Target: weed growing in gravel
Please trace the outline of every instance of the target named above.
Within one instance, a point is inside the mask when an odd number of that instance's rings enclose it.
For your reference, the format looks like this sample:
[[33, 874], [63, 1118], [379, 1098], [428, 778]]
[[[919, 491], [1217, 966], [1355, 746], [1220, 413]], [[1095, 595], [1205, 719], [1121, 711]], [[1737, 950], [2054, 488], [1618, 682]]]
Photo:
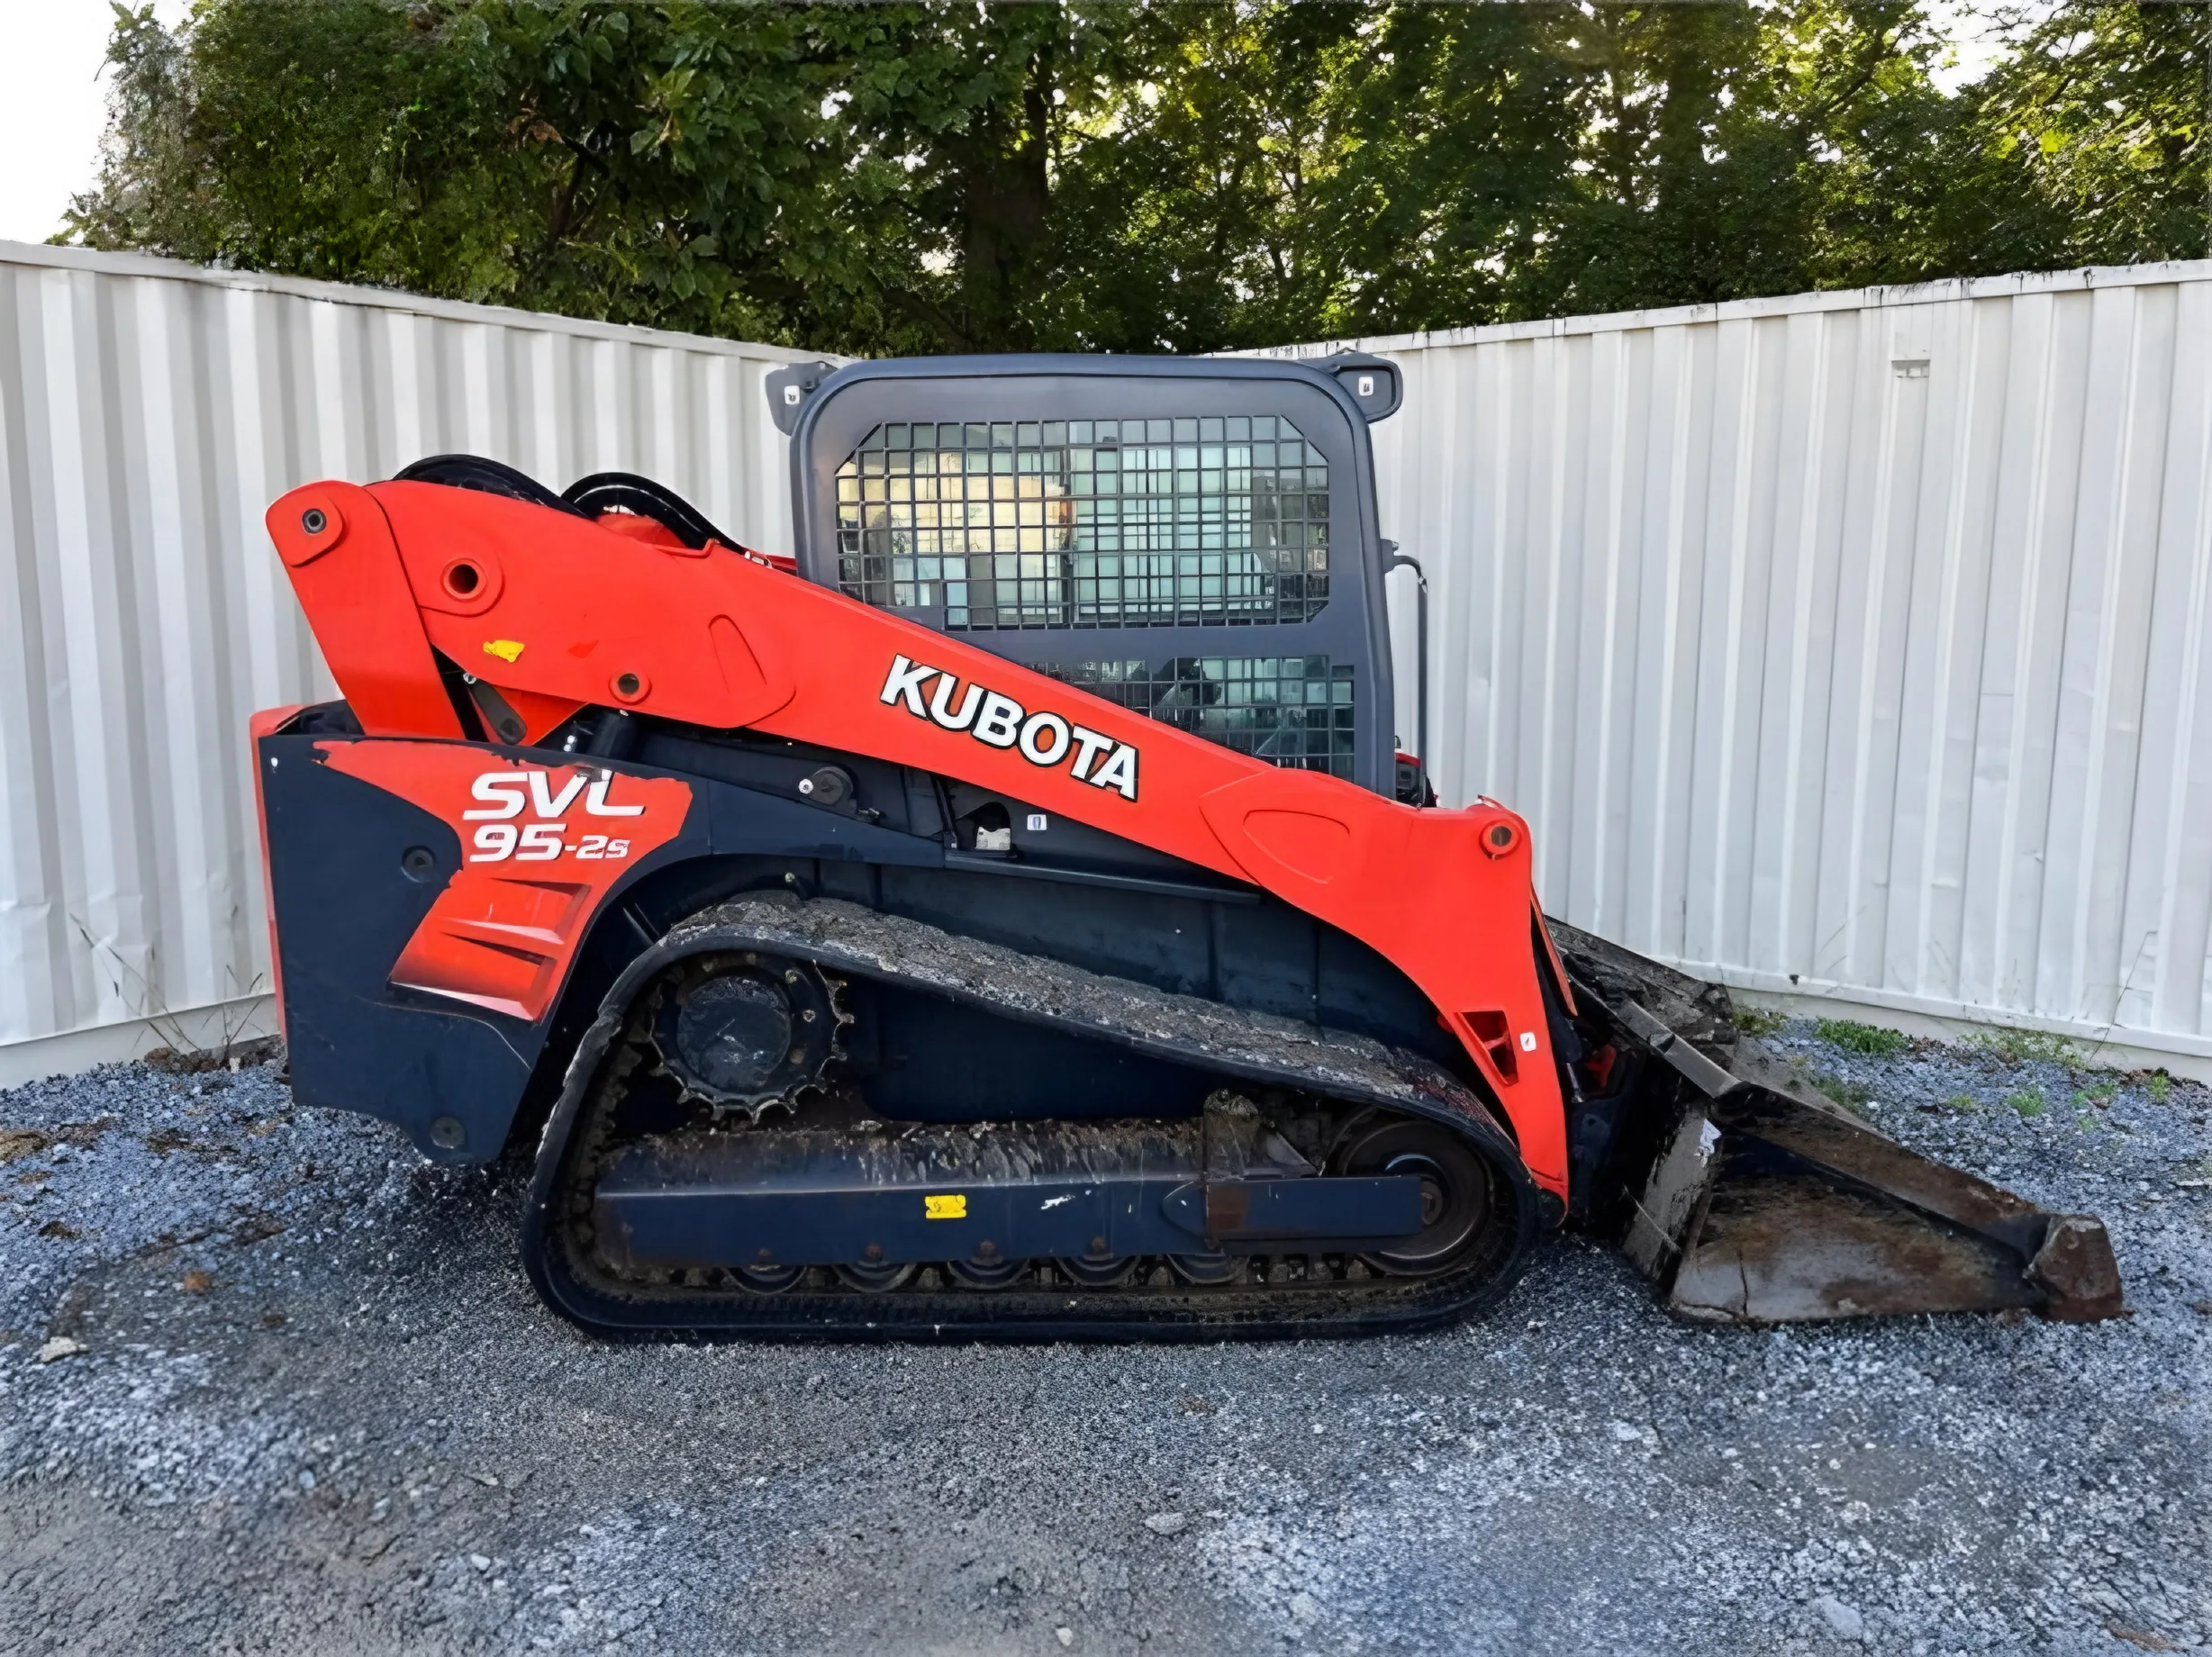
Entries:
[[2040, 1116], [2045, 1109], [2044, 1091], [2038, 1086], [2029, 1085], [2007, 1095], [2004, 1102], [2012, 1108], [2024, 1118], [2031, 1118]]
[[2162, 1106], [2168, 1103], [2172, 1089], [2171, 1078], [2164, 1070], [2149, 1073], [2144, 1079], [2144, 1090], [2153, 1103]]
[[1866, 1108], [1874, 1101], [1874, 1094], [1871, 1089], [1829, 1071], [1815, 1070], [1807, 1076], [1811, 1084], [1854, 1114], [1863, 1115]]
[[1978, 1113], [1981, 1102], [1972, 1094], [1962, 1092], [1950, 1096], [1944, 1103], [1950, 1108], [1967, 1113]]
[[1968, 1037], [1968, 1044], [2000, 1064], [2014, 1065], [2034, 1062], [2048, 1062], [2076, 1068], [2083, 1062], [2081, 1053], [2068, 1038], [2046, 1033], [2010, 1028], [1996, 1028], [1975, 1033]]
[[1733, 1008], [1731, 1016], [1734, 1026], [1740, 1034], [1754, 1037], [1763, 1037], [1778, 1034], [1788, 1023], [1787, 1016], [1780, 1011], [1741, 1006]]
[[1873, 1057], [1890, 1057], [1908, 1050], [1912, 1045], [1911, 1038], [1899, 1031], [1844, 1019], [1820, 1019], [1816, 1021], [1816, 1033], [1823, 1040], [1849, 1051]]
[[2073, 1097], [2076, 1107], [2085, 1109], [2091, 1107], [2101, 1109], [2108, 1108], [2118, 1092], [2119, 1084], [2117, 1080], [2110, 1080], [2076, 1090]]

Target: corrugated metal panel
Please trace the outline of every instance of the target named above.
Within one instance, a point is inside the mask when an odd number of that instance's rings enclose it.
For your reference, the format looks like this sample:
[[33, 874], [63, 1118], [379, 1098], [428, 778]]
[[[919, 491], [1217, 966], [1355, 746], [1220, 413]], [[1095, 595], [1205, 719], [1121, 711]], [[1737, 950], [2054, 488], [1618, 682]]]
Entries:
[[[1435, 589], [1429, 729], [1446, 796], [1497, 795], [1533, 820], [1546, 905], [1576, 922], [1734, 983], [1942, 1016], [1990, 1016], [2212, 1056], [2212, 265], [2195, 264], [1784, 299], [1371, 342], [1406, 366], [1408, 407], [1377, 432], [1384, 530], [1426, 562]], [[760, 376], [795, 353], [73, 250], [0, 245], [0, 517], [14, 591], [0, 608], [0, 1079], [113, 1054], [163, 1012], [203, 1029], [267, 983], [266, 937], [243, 732], [249, 710], [330, 693], [259, 521], [268, 500], [315, 475], [374, 479], [425, 453], [471, 448], [557, 482], [607, 467], [661, 475], [748, 541], [789, 546], [784, 446], [766, 421]], [[1402, 731], [1413, 734], [1410, 603], [1399, 618]]]
[[[1440, 788], [1450, 801], [1492, 794], [1526, 813], [1537, 831], [1542, 897], [1553, 913], [1734, 984], [1950, 1018], [1997, 1019], [2179, 1054], [2212, 1055], [2212, 262], [1834, 294], [1363, 342], [1401, 362], [1409, 385], [1404, 412], [1376, 431], [1382, 530], [1425, 562], [1433, 589], [1430, 728]], [[1411, 604], [1397, 616], [1402, 730], [1413, 734]]]
[[[767, 421], [763, 375], [802, 354], [325, 285], [215, 272], [151, 259], [0, 243], [0, 520], [13, 588], [0, 606], [0, 762], [7, 808], [0, 845], [0, 1079], [112, 1055], [159, 1014], [204, 1030], [218, 1007], [242, 1015], [268, 984], [267, 935], [245, 729], [250, 710], [331, 695], [331, 684], [260, 522], [272, 498], [317, 476], [371, 482], [426, 454], [463, 449], [508, 461], [558, 486], [595, 469], [633, 469], [667, 481], [736, 536], [771, 549], [790, 546], [786, 445]], [[50, 1038], [108, 1030], [117, 1040]]]

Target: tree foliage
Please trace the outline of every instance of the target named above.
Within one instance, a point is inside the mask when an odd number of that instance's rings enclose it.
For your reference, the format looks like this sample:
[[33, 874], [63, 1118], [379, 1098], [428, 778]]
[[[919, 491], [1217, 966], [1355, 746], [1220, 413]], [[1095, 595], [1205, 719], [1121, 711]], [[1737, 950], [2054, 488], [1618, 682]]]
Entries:
[[2062, 245], [2065, 263], [2114, 264], [2212, 255], [2212, 5], [2196, 4], [2108, 5], [2075, 2], [2013, 25], [2017, 50], [1975, 94], [1973, 131], [1993, 178], [1993, 223], [2023, 248]]
[[1941, 45], [1917, 0], [1759, 0], [1754, 4], [1421, 5], [1377, 0], [826, 5], [572, 0], [202, 0], [179, 30], [118, 5], [111, 127], [97, 186], [76, 204], [68, 233], [87, 244], [840, 350], [1207, 349], [2002, 270], [2198, 255], [2207, 245], [2206, 45], [2212, 7], [2062, 1], [2009, 21], [2011, 52], [1981, 82], [1947, 95], [1934, 78]]

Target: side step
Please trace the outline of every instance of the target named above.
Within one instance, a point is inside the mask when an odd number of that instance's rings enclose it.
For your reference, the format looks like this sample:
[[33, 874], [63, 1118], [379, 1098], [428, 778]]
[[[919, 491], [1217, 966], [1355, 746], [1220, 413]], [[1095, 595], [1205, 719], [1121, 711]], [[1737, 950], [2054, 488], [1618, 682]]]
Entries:
[[2032, 1308], [2057, 1321], [2091, 1321], [2125, 1310], [2119, 1272], [2103, 1223], [2091, 1217], [2053, 1214], [1968, 1173], [1921, 1155], [1879, 1133], [1736, 1033], [1725, 992], [1561, 923], [1546, 922], [1585, 1017], [1607, 1023], [1612, 1042], [1642, 1056], [1641, 1082], [1615, 1127], [1620, 1147], [1609, 1176], [1627, 1255], [1655, 1284], [1669, 1308], [1700, 1320], [1758, 1324], [1870, 1316]]

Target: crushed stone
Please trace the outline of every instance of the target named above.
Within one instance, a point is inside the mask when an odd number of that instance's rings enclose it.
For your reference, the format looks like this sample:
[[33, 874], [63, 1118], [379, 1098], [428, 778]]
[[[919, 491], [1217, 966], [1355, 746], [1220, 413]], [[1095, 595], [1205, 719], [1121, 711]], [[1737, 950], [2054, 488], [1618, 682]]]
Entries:
[[2055, 1209], [2099, 1213], [2113, 1229], [2133, 1315], [2076, 1327], [2013, 1315], [1732, 1331], [1671, 1320], [1618, 1256], [1584, 1239], [1555, 1243], [1492, 1317], [1420, 1336], [1245, 1348], [595, 1345], [539, 1307], [516, 1263], [521, 1171], [434, 1169], [385, 1125], [295, 1105], [273, 1073], [113, 1067], [0, 1093], [0, 1618], [16, 1650], [627, 1651], [1496, 1652], [2115, 1653], [2212, 1643], [2212, 1096], [2199, 1088], [1956, 1046], [1860, 1054], [1790, 1023], [1772, 1048], [1845, 1090], [1877, 1127]]

